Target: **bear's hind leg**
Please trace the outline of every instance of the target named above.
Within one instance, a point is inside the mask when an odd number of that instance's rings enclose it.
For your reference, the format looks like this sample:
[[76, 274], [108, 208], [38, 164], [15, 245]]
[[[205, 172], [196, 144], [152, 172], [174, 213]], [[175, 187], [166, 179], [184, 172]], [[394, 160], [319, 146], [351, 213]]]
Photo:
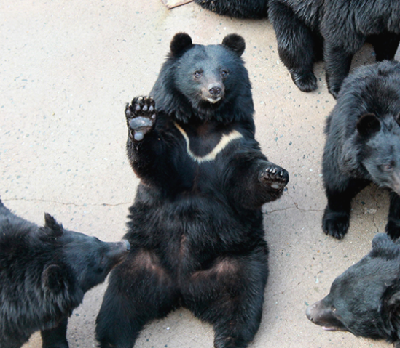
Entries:
[[161, 265], [156, 255], [150, 251], [140, 250], [134, 255], [130, 254], [127, 260], [112, 271], [108, 287], [106, 291], [100, 311], [96, 320], [96, 338], [99, 342], [101, 348], [132, 348], [140, 332], [145, 324], [153, 319], [165, 317], [169, 312], [178, 306], [179, 296], [178, 291], [169, 275]]
[[280, 1], [270, 1], [269, 16], [272, 22], [276, 35], [278, 46], [278, 51], [280, 58], [289, 71], [292, 79], [298, 88], [304, 92], [309, 92], [317, 89], [317, 80], [313, 72], [313, 67], [315, 59], [314, 48], [314, 35], [310, 29], [298, 18], [292, 10]]
[[195, 272], [189, 279], [189, 283], [183, 295], [185, 305], [200, 319], [213, 324], [215, 333], [214, 348], [245, 348], [253, 340], [261, 321], [265, 287], [268, 273], [267, 266], [267, 251], [266, 246], [260, 246], [249, 255], [219, 257], [210, 269]]

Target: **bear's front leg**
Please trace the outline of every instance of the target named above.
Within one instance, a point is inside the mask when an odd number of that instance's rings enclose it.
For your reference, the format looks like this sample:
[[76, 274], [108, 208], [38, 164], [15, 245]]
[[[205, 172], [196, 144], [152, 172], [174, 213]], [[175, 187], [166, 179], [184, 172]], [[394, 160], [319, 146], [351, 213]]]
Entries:
[[68, 348], [68, 344], [66, 336], [67, 331], [68, 317], [66, 317], [60, 322], [58, 326], [52, 329], [41, 331], [42, 341], [42, 348]]
[[276, 200], [282, 195], [284, 189], [289, 181], [289, 173], [284, 169], [272, 163], [268, 162], [265, 167], [260, 170], [258, 176], [259, 185], [260, 185], [259, 197], [264, 203]]
[[398, 239], [400, 236], [400, 199], [399, 195], [394, 192], [391, 192], [390, 205], [388, 216], [388, 222], [386, 226], [386, 231], [390, 237], [394, 240]]
[[279, 198], [282, 194], [285, 187], [289, 181], [289, 173], [283, 168], [272, 163], [261, 157], [263, 154], [255, 153], [247, 153], [236, 157], [234, 162], [229, 165], [229, 168], [234, 168], [228, 184], [230, 188], [228, 192], [232, 195], [232, 201], [246, 209], [259, 209], [265, 203], [273, 201]]
[[155, 104], [153, 99], [149, 97], [135, 97], [130, 104], [126, 104], [125, 112], [127, 123], [129, 131], [129, 136], [132, 141], [137, 142], [142, 141], [147, 133], [152, 130], [156, 119], [156, 115]]
[[[325, 234], [330, 235], [337, 239], [341, 239], [344, 237], [348, 230], [350, 222], [350, 217], [351, 201], [357, 193], [361, 191], [366, 186], [368, 182], [364, 180], [359, 180], [351, 178], [349, 179], [342, 178], [340, 185], [337, 182], [335, 187], [332, 185], [335, 183], [325, 181], [324, 184], [326, 192], [326, 195], [328, 202], [323, 214], [322, 223], [322, 228]], [[327, 179], [328, 175], [326, 175]]]

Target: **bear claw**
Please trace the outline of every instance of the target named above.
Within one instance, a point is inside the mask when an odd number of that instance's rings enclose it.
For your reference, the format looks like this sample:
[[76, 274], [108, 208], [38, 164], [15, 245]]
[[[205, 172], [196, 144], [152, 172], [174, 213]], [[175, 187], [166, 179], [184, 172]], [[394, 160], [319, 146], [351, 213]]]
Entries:
[[145, 135], [152, 129], [156, 118], [155, 101], [150, 97], [135, 97], [132, 101], [130, 105], [128, 103], [125, 109], [125, 114], [129, 131], [129, 135], [130, 139], [137, 142], [143, 140]]
[[281, 191], [287, 184], [289, 180], [289, 173], [285, 170], [281, 168], [275, 167], [268, 167], [261, 171], [259, 177], [260, 182], [272, 189]]

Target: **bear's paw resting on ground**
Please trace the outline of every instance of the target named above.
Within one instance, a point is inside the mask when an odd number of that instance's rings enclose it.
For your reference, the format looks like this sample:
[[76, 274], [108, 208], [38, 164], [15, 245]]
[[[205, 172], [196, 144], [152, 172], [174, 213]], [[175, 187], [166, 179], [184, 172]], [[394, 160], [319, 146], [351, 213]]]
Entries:
[[133, 249], [128, 258], [111, 273], [110, 280], [96, 323], [96, 336], [102, 348], [119, 348], [132, 347], [145, 324], [154, 319], [164, 317], [172, 310], [180, 306], [186, 307], [198, 318], [212, 324], [215, 332], [214, 344], [216, 348], [244, 348], [252, 341], [261, 321], [264, 290], [268, 276], [267, 259], [268, 250], [264, 237], [262, 205], [280, 197], [289, 179], [288, 171], [267, 160], [254, 137], [254, 109], [249, 78], [241, 57], [245, 47], [244, 39], [236, 34], [227, 35], [220, 45], [195, 45], [188, 34], [178, 32], [171, 41], [169, 54], [162, 67], [150, 97], [135, 97], [125, 110], [128, 129], [127, 152], [131, 166], [141, 180], [134, 203], [130, 209], [127, 237]]

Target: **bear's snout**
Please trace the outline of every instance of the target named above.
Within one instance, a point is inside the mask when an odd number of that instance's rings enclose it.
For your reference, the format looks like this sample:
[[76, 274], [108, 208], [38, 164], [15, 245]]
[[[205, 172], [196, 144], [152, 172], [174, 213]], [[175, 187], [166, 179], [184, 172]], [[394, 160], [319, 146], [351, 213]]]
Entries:
[[203, 95], [207, 101], [211, 103], [215, 103], [221, 100], [224, 96], [224, 88], [223, 84], [216, 82], [208, 84], [207, 88], [208, 89], [203, 91]]

